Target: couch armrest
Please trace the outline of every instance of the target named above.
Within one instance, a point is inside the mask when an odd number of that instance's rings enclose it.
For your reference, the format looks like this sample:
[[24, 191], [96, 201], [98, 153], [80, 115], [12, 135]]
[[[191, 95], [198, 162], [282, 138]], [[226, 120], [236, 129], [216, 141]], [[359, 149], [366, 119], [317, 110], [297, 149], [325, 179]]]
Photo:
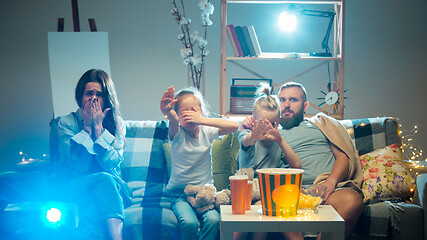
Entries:
[[427, 186], [426, 188], [427, 182], [427, 173], [425, 173], [417, 175], [416, 180], [416, 189], [414, 195], [414, 203], [417, 204], [421, 206], [425, 209], [427, 208]]
[[[427, 228], [427, 173], [423, 173], [425, 174], [421, 174], [417, 175], [416, 182], [416, 189], [414, 199], [414, 203], [418, 204], [423, 207], [424, 211], [424, 229], [426, 232]], [[427, 234], [425, 231], [424, 236], [424, 240], [427, 240]]]

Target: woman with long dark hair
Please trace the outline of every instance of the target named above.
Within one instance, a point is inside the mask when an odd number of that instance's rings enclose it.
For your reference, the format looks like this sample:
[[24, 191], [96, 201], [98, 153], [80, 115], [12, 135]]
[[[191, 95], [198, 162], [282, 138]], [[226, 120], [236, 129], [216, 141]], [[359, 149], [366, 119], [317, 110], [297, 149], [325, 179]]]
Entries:
[[121, 239], [124, 216], [124, 207], [130, 202], [130, 190], [126, 183], [119, 177], [117, 170], [123, 158], [123, 150], [125, 143], [125, 126], [120, 114], [118, 101], [113, 82], [107, 73], [102, 70], [92, 69], [84, 73], [79, 80], [75, 90], [75, 98], [79, 106], [78, 110], [58, 119], [57, 126], [58, 155], [56, 161], [57, 176], [61, 187], [62, 197], [77, 202], [79, 216], [78, 239]]

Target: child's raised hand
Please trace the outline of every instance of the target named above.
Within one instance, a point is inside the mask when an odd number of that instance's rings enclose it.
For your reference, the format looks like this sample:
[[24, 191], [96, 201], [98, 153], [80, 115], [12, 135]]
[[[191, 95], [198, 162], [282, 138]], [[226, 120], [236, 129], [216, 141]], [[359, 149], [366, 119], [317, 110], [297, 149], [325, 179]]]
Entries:
[[247, 129], [251, 130], [253, 128], [255, 120], [254, 120], [253, 116], [249, 117], [249, 116], [247, 117], [242, 121], [241, 126], [241, 130]]
[[168, 114], [173, 108], [177, 100], [175, 98], [174, 100], [175, 90], [173, 86], [170, 86], [165, 92], [162, 97], [160, 104], [160, 109], [164, 115], [168, 115]]
[[260, 120], [256, 120], [254, 123], [254, 125], [251, 131], [252, 133], [252, 137], [257, 141], [266, 139], [266, 134], [269, 130], [273, 128], [269, 120], [265, 119], [266, 120], [261, 119]]
[[281, 141], [282, 137], [278, 130], [278, 125], [277, 123], [273, 123], [272, 126], [272, 128], [267, 131], [265, 136], [267, 140], [268, 139], [277, 142]]

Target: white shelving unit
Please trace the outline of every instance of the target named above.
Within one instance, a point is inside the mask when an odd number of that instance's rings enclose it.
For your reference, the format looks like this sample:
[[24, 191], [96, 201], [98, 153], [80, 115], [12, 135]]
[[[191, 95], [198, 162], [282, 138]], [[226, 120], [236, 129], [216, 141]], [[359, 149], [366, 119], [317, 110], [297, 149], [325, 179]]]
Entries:
[[[231, 60], [244, 62], [245, 61], [263, 61], [267, 60], [290, 61], [300, 60], [301, 61], [328, 61], [334, 64], [333, 83], [337, 86], [339, 97], [337, 109], [333, 109], [329, 115], [342, 120], [344, 116], [343, 102], [344, 104], [344, 64], [343, 59], [344, 27], [344, 0], [296, 0], [290, 1], [268, 0], [221, 0], [220, 52], [220, 114], [223, 116], [232, 114], [226, 112], [226, 73], [227, 61]], [[232, 57], [226, 55], [227, 27], [227, 4], [304, 4], [308, 5], [313, 4], [322, 4], [333, 5], [336, 14], [335, 16], [334, 27], [331, 33], [331, 40], [333, 40], [333, 46], [331, 50], [332, 57], [318, 57], [312, 56], [308, 53], [286, 53], [264, 52], [258, 57]], [[324, 110], [315, 105], [311, 104], [309, 105], [319, 111]], [[275, 86], [279, 86], [284, 83], [276, 83]]]

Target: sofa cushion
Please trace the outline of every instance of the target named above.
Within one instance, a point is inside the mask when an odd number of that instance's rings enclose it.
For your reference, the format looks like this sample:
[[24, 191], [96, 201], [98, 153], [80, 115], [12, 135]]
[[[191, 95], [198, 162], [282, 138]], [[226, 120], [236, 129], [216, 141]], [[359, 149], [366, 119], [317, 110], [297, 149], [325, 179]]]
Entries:
[[374, 151], [376, 149], [381, 148], [387, 146], [386, 137], [386, 122], [392, 118], [385, 117], [380, 118], [369, 118], [361, 119], [339, 120], [344, 126], [353, 140], [360, 156], [361, 155]]
[[425, 239], [424, 234], [425, 228], [425, 224], [423, 223], [424, 211], [422, 207], [418, 205], [409, 203], [401, 203], [401, 207], [403, 208], [403, 211], [396, 211], [393, 217], [398, 221], [396, 221], [396, 226], [392, 227], [392, 239], [395, 240], [420, 239]]
[[161, 198], [162, 194], [165, 190], [168, 181], [167, 166], [163, 149], [163, 144], [168, 141], [167, 137], [168, 131], [168, 124], [164, 121], [125, 121], [126, 127], [126, 145], [124, 151], [124, 160], [120, 165], [122, 179], [127, 182], [133, 191], [133, 198], [142, 198], [142, 201], [157, 201]]
[[405, 198], [412, 195], [415, 187], [415, 182], [405, 165], [403, 163], [403, 156], [402, 151], [396, 143], [392, 145], [378, 149], [370, 153], [365, 154], [360, 157], [364, 178], [364, 181], [362, 185], [362, 190], [365, 196], [364, 199], [365, 202], [370, 200], [387, 197], [396, 197]]
[[389, 201], [372, 201], [364, 204], [364, 208], [351, 237], [350, 240], [381, 239], [391, 239], [395, 240], [399, 239], [423, 239], [424, 230], [423, 227], [423, 207], [409, 203], [393, 203]]
[[125, 221], [123, 227], [123, 239], [128, 240], [158, 239], [180, 239], [179, 229], [178, 226], [178, 222], [173, 212], [169, 208], [153, 207], [142, 207], [138, 205], [133, 205], [125, 210]]
[[234, 135], [230, 133], [220, 140], [215, 140], [212, 145], [211, 153], [212, 157], [212, 167], [214, 184], [217, 190], [219, 191], [228, 187], [229, 183], [228, 177], [233, 174], [236, 170], [236, 163], [235, 159], [236, 155], [235, 150], [233, 152], [233, 142], [238, 140]]

